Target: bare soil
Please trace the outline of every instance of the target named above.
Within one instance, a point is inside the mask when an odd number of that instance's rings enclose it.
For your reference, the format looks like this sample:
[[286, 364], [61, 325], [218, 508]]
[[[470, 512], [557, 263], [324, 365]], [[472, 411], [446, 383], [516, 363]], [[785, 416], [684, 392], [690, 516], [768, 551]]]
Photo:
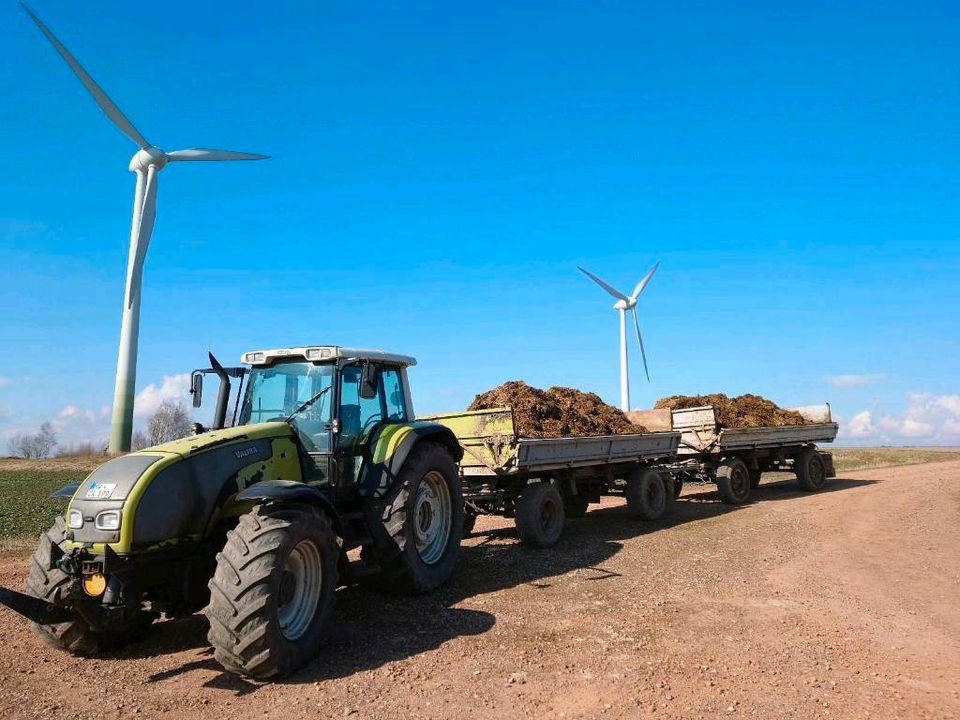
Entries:
[[[737, 509], [721, 504], [710, 487], [686, 487], [671, 519], [654, 525], [630, 519], [619, 498], [610, 498], [570, 524], [560, 546], [543, 552], [522, 548], [508, 520], [481, 517], [476, 533], [466, 541], [459, 570], [450, 585], [420, 598], [393, 598], [353, 588], [339, 590], [336, 628], [319, 658], [294, 676], [276, 684], [253, 683], [221, 672], [206, 646], [203, 618], [158, 623], [146, 639], [117, 654], [94, 659], [76, 659], [44, 647], [15, 614], [0, 609], [0, 718], [27, 718], [497, 718], [956, 718], [960, 709], [960, 460], [921, 465], [847, 473], [816, 495], [798, 492], [793, 479], [766, 476], [754, 503]], [[26, 556], [0, 559], [0, 583], [17, 586], [26, 569]]]
[[654, 409], [681, 409], [713, 405], [718, 425], [726, 427], [776, 427], [808, 424], [806, 420], [799, 412], [782, 408], [771, 401], [758, 395], [746, 394], [731, 398], [722, 393], [692, 396], [676, 395], [659, 399], [654, 405]]
[[467, 410], [476, 410], [511, 407], [513, 411], [515, 430], [521, 437], [536, 437], [589, 436], [638, 433], [644, 432], [644, 428], [631, 422], [622, 411], [603, 402], [598, 395], [564, 387], [552, 387], [546, 390], [533, 387], [522, 381], [510, 381], [476, 396]]

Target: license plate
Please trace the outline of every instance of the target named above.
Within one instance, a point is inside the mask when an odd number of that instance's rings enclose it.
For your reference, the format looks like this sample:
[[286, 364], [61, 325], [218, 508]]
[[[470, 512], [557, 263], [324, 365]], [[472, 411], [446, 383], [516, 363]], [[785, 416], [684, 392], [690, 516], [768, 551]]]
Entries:
[[88, 499], [106, 499], [110, 498], [116, 486], [116, 483], [90, 483], [86, 492], [85, 497]]

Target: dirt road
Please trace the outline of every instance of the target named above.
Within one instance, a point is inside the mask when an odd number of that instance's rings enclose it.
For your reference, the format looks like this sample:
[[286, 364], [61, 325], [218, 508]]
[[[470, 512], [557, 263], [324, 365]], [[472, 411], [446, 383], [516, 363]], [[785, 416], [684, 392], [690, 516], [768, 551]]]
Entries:
[[[221, 673], [206, 648], [202, 618], [158, 624], [146, 640], [110, 657], [81, 661], [45, 648], [12, 613], [0, 610], [0, 717], [153, 718], [449, 718], [686, 718], [703, 717], [810, 718], [960, 718], [960, 461], [847, 473], [822, 494], [800, 494], [792, 481], [766, 479], [755, 504], [732, 510], [699, 488], [687, 488], [670, 523], [646, 526], [627, 517], [620, 501], [612, 498], [571, 525], [560, 546], [549, 552], [520, 548], [507, 521], [481, 519], [476, 535], [466, 541], [460, 570], [452, 584], [425, 598], [397, 599], [349, 588], [338, 593], [338, 627], [321, 658], [282, 684], [255, 684]], [[0, 560], [0, 584], [19, 583], [26, 559], [19, 557]]]

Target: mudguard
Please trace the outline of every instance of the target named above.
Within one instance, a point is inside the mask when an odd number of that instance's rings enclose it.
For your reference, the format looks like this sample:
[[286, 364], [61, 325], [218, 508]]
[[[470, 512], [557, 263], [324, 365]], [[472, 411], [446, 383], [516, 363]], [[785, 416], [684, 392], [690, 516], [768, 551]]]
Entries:
[[411, 451], [420, 441], [428, 439], [445, 446], [457, 463], [463, 457], [463, 451], [453, 432], [445, 426], [433, 422], [416, 421], [408, 423], [383, 425], [369, 444], [368, 454], [365, 458], [358, 485], [360, 496], [381, 498], [388, 495], [396, 483], [397, 477]]
[[247, 487], [236, 496], [235, 500], [241, 502], [248, 501], [259, 502], [298, 502], [314, 504], [320, 506], [329, 516], [338, 532], [342, 530], [342, 523], [338, 513], [330, 499], [316, 487], [302, 482], [278, 479], [260, 481]]

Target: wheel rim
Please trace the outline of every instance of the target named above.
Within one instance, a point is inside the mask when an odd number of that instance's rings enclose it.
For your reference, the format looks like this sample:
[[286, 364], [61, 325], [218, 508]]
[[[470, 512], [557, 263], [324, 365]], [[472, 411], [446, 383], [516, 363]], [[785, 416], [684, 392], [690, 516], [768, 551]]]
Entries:
[[819, 456], [813, 455], [808, 465], [808, 477], [812, 486], [818, 488], [822, 486], [824, 482], [825, 471]]
[[414, 523], [415, 543], [418, 554], [423, 562], [428, 565], [436, 563], [444, 554], [451, 530], [452, 507], [449, 489], [443, 474], [436, 470], [426, 473], [419, 484], [414, 509]]
[[311, 540], [302, 540], [291, 551], [287, 557], [281, 577], [278, 608], [277, 614], [281, 633], [289, 640], [296, 640], [306, 632], [315, 615], [323, 585], [322, 561], [318, 546]]
[[655, 480], [651, 480], [647, 483], [646, 492], [646, 496], [648, 507], [655, 512], [659, 512], [665, 500], [665, 495], [662, 483]]
[[731, 489], [736, 498], [745, 499], [749, 494], [750, 490], [750, 484], [749, 473], [743, 468], [739, 467], [735, 467], [730, 478], [730, 483]]

